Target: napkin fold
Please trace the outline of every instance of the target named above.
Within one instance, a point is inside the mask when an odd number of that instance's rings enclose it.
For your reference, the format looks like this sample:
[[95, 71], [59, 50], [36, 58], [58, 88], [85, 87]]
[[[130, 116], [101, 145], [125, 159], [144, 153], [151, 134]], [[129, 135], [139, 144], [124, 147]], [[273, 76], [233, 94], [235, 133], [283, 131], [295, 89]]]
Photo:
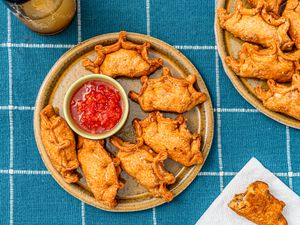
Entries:
[[300, 197], [295, 193], [288, 187], [279, 179], [272, 173], [261, 164], [256, 158], [252, 158], [242, 169], [231, 181], [201, 217], [195, 225], [253, 225], [254, 223], [238, 215], [227, 206], [234, 196], [236, 194], [245, 192], [248, 185], [257, 180], [266, 182], [269, 186], [270, 191], [276, 198], [285, 202], [286, 206], [284, 207], [283, 214], [287, 220], [289, 225], [300, 225]]

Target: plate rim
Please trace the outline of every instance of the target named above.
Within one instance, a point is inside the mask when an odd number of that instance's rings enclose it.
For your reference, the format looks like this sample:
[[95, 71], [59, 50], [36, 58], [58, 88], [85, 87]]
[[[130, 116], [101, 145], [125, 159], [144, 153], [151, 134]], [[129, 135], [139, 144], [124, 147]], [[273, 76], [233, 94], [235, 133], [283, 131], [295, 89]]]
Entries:
[[[236, 90], [244, 99], [261, 113], [271, 119], [282, 124], [296, 129], [300, 129], [300, 121], [297, 120], [287, 115], [273, 111], [267, 109], [257, 97], [253, 95], [238, 76], [228, 66], [225, 61], [225, 57], [229, 55], [226, 49], [225, 33], [226, 31], [221, 28], [218, 22], [217, 11], [218, 8], [224, 8], [227, 4], [232, 2], [232, 0], [218, 0], [215, 11], [214, 28], [215, 37], [217, 46], [218, 53], [220, 57], [224, 70], [227, 76]], [[243, 78], [246, 79], [248, 78]]]
[[[89, 196], [85, 193], [86, 191], [79, 189], [78, 184], [67, 184], [53, 166], [42, 144], [40, 136], [40, 123], [39, 112], [41, 111], [42, 107], [41, 99], [43, 99], [43, 94], [51, 82], [51, 80], [55, 75], [57, 68], [61, 67], [66, 59], [74, 54], [81, 49], [90, 45], [102, 38], [114, 38], [119, 35], [119, 31], [114, 33], [108, 33], [92, 37], [78, 44], [71, 48], [62, 55], [57, 60], [46, 75], [43, 82], [40, 87], [38, 94], [36, 98], [33, 123], [35, 140], [40, 155], [46, 168], [58, 184], [68, 193], [79, 200], [85, 203], [105, 211], [116, 212], [127, 212], [144, 210], [164, 204], [166, 202], [160, 198], [151, 198], [149, 202], [145, 202], [146, 206], [142, 208], [138, 208], [140, 204], [126, 208], [117, 208], [112, 209], [96, 201], [93, 196]], [[190, 60], [185, 57], [182, 53], [172, 46], [165, 42], [156, 38], [142, 34], [130, 32], [126, 32], [129, 38], [147, 39], [150, 43], [154, 42], [167, 48], [174, 53], [178, 54], [188, 65], [190, 67], [197, 72], [201, 82], [203, 90], [208, 96], [208, 100], [204, 103], [206, 108], [205, 112], [206, 124], [203, 125], [207, 131], [205, 139], [206, 143], [202, 142], [202, 150], [207, 151], [204, 159], [204, 163], [201, 165], [195, 165], [193, 170], [190, 171], [186, 180], [184, 180], [182, 188], [175, 193], [173, 191], [174, 198], [184, 191], [192, 182], [197, 176], [205, 162], [210, 152], [213, 140], [214, 132], [214, 116], [213, 107], [210, 95], [206, 85], [200, 73]]]

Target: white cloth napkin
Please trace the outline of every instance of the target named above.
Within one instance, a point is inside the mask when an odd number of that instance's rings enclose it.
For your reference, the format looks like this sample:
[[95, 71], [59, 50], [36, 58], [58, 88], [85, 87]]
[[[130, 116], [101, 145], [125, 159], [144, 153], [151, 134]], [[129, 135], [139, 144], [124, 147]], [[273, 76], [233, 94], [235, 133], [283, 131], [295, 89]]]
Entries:
[[287, 220], [289, 225], [300, 225], [300, 197], [290, 189], [281, 181], [273, 174], [262, 165], [256, 158], [252, 158], [232, 180], [226, 187], [223, 191], [215, 200], [198, 221], [195, 225], [253, 225], [253, 223], [243, 217], [238, 215], [227, 206], [235, 194], [242, 193], [245, 191], [248, 185], [257, 180], [264, 181], [269, 185], [270, 191], [276, 198], [281, 200], [285, 202], [286, 206], [284, 207], [283, 214]]

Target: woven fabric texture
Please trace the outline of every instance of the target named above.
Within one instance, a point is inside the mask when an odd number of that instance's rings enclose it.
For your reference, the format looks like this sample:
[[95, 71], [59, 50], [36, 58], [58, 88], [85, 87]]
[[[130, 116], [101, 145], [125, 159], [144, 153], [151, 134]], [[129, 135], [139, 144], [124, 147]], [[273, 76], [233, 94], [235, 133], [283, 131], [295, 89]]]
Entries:
[[[92, 0], [78, 1], [77, 15], [70, 26], [63, 32], [57, 35], [47, 37], [38, 35], [30, 31], [9, 12], [2, 1], [0, 5], [0, 144], [0, 225], [40, 224], [52, 224], [85, 225], [101, 224], [144, 225], [194, 224], [233, 177], [253, 155], [299, 195], [300, 193], [300, 131], [285, 126], [274, 121], [258, 112], [239, 95], [224, 72], [217, 52], [213, 28], [215, 8], [215, 2], [211, 0], [186, 1], [176, 0], [169, 1], [157, 0], [114, 0], [110, 1]], [[49, 70], [59, 57], [71, 47], [79, 42], [100, 34], [120, 31], [121, 30], [147, 34], [160, 39], [172, 45], [190, 59], [200, 72], [210, 92], [215, 112], [215, 136], [210, 154], [200, 174], [188, 188], [170, 203], [146, 211], [129, 213], [111, 213], [100, 210], [85, 204], [70, 195], [61, 188], [48, 173], [39, 155], [35, 142], [33, 130], [33, 113], [35, 100], [40, 86]]]

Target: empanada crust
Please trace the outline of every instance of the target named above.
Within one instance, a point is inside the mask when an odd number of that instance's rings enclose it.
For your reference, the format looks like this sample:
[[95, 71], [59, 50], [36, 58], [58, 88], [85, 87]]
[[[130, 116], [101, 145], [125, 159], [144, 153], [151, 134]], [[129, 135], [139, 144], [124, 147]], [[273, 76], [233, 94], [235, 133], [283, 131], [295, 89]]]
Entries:
[[140, 104], [141, 108], [145, 111], [149, 112], [157, 110], [173, 112], [182, 113], [190, 110], [197, 105], [205, 101], [208, 97], [203, 93], [199, 92], [194, 89], [193, 85], [196, 81], [196, 75], [189, 75], [188, 77], [180, 79], [172, 77], [169, 68], [165, 67], [164, 66], [161, 78], [148, 79], [148, 77], [141, 77], [142, 87], [139, 94], [132, 91], [129, 93], [129, 97]]
[[300, 49], [300, 1], [298, 0], [288, 0], [284, 11], [282, 15], [290, 19], [290, 24], [289, 33], [297, 48], [298, 49]]
[[263, 105], [270, 110], [283, 113], [300, 120], [300, 74], [294, 74], [292, 79], [292, 83], [289, 87], [287, 86], [276, 83], [274, 80], [268, 80], [267, 84], [268, 84], [270, 90], [265, 90], [260, 86], [255, 89], [258, 98], [263, 101]]
[[150, 43], [146, 42], [142, 45], [135, 44], [126, 40], [126, 32], [122, 31], [120, 33], [118, 42], [112, 45], [107, 46], [97, 45], [95, 46], [95, 50], [97, 53], [97, 57], [94, 62], [87, 58], [83, 60], [83, 66], [87, 69], [94, 73], [99, 73], [113, 77], [124, 76], [134, 78], [132, 77], [148, 76], [162, 66], [163, 62], [161, 58], [156, 58], [152, 60], [148, 58], [148, 52], [150, 48]]
[[80, 166], [86, 179], [88, 186], [93, 194], [97, 201], [106, 205], [111, 208], [114, 208], [117, 204], [116, 197], [118, 189], [122, 188], [123, 184], [119, 180], [118, 178], [121, 171], [119, 164], [120, 163], [118, 159], [114, 158], [105, 150], [104, 145], [104, 140], [90, 140], [79, 136], [77, 148], [78, 148], [78, 159], [80, 163]]
[[238, 214], [259, 225], [287, 225], [287, 221], [282, 214], [282, 211], [285, 205], [285, 203], [275, 198], [269, 191], [269, 186], [265, 183], [261, 181], [256, 181], [248, 186], [246, 192], [241, 194], [237, 194], [228, 205], [230, 208]]
[[239, 54], [239, 59], [235, 60], [232, 56], [227, 56], [225, 59], [226, 63], [231, 67], [236, 74], [241, 77], [253, 78], [257, 78], [263, 80], [272, 79], [279, 82], [287, 82], [291, 81], [293, 74], [299, 71], [299, 61], [300, 57], [297, 56], [298, 52], [290, 54], [288, 53], [283, 53], [278, 46], [274, 45], [271, 49], [260, 49], [259, 46], [248, 43], [244, 43]]
[[267, 12], [271, 12], [277, 14], [275, 15], [279, 15], [279, 9], [280, 5], [286, 0], [262, 0], [264, 1], [258, 0], [248, 0], [249, 4], [253, 7], [256, 8], [262, 1]]
[[275, 18], [267, 13], [262, 6], [256, 8], [250, 9], [245, 9], [241, 0], [237, 0], [235, 10], [231, 13], [227, 12], [225, 9], [221, 8], [217, 10], [218, 17], [220, 26], [224, 29], [233, 34], [234, 36], [246, 41], [254, 43], [259, 44], [265, 47], [272, 47], [274, 42], [279, 44], [280, 48], [283, 50], [291, 50], [294, 44], [294, 43], [289, 37], [287, 33], [289, 29], [290, 25], [289, 19], [283, 17]]
[[176, 180], [174, 176], [165, 169], [163, 163], [167, 157], [167, 153], [161, 153], [157, 154], [151, 150], [151, 148], [147, 146], [141, 140], [135, 144], [130, 144], [132, 143], [122, 141], [121, 139], [116, 137], [112, 137], [111, 142], [118, 150], [117, 157], [120, 159], [122, 168], [131, 176], [135, 178], [141, 185], [148, 189], [150, 193], [154, 196], [158, 197], [162, 197], [165, 201], [170, 202], [173, 198], [173, 194], [165, 186], [169, 184], [173, 184]]
[[183, 116], [179, 115], [176, 119], [165, 118], [160, 112], [156, 111], [149, 114], [145, 119], [141, 121], [137, 119], [133, 120], [133, 125], [135, 129], [137, 138], [141, 139], [157, 153], [166, 152], [171, 159], [185, 166], [190, 166], [203, 163], [203, 156], [200, 150], [200, 134], [192, 134], [187, 128], [186, 124], [186, 120]]
[[40, 130], [42, 142], [54, 168], [61, 174], [64, 180], [68, 183], [76, 183], [79, 179], [79, 174], [75, 170], [79, 167], [79, 163], [77, 159], [76, 149], [76, 145], [74, 135], [71, 129], [63, 118], [56, 114], [55, 110], [51, 105], [47, 105], [40, 113], [41, 125]]

